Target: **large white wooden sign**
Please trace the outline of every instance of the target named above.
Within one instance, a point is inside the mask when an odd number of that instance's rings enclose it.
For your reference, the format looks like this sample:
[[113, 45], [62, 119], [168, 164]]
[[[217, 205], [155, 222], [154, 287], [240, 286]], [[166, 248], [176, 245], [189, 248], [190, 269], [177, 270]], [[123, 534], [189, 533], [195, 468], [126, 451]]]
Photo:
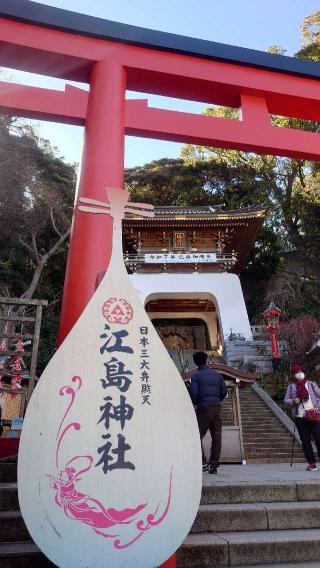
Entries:
[[159, 253], [147, 253], [143, 256], [146, 263], [181, 263], [213, 263], [217, 262], [217, 258], [216, 253]]
[[201, 450], [195, 414], [183, 381], [156, 333], [128, 278], [122, 259], [121, 226], [127, 195], [124, 190], [109, 189], [107, 193], [110, 205], [84, 198], [80, 207], [84, 214], [109, 213], [114, 217], [114, 238], [112, 258], [106, 275], [80, 318], [45, 370], [29, 403], [21, 438], [18, 467], [18, 482], [20, 507], [31, 536], [49, 559], [58, 566], [71, 568], [126, 567], [149, 568], [158, 566], [174, 553], [189, 531], [198, 508], [201, 490]]

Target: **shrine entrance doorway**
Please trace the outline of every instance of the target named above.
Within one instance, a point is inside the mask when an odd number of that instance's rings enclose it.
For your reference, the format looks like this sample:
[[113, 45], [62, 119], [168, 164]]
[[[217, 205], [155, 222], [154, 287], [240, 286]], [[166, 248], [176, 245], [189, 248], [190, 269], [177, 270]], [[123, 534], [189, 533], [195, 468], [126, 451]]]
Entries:
[[207, 351], [209, 358], [219, 356], [221, 348], [219, 319], [218, 318], [215, 304], [212, 299], [206, 298], [196, 298], [184, 296], [172, 297], [153, 295], [146, 304], [146, 310], [166, 348], [181, 374], [195, 367], [192, 358], [193, 353], [198, 350]]

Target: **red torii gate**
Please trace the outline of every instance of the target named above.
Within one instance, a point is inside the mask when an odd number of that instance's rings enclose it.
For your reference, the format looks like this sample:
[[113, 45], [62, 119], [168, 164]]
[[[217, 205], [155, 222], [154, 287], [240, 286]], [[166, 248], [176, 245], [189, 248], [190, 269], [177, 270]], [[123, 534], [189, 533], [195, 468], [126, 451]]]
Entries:
[[[90, 83], [90, 92], [67, 86], [64, 92], [4, 83], [0, 84], [0, 107], [2, 111], [33, 118], [85, 125], [85, 142], [77, 198], [89, 196], [104, 200], [104, 186], [123, 186], [124, 134], [316, 160], [320, 157], [320, 134], [272, 126], [269, 114], [275, 114], [320, 121], [320, 65], [291, 58], [138, 28], [66, 11], [25, 0], [2, 0], [0, 8], [0, 63], [5, 66], [65, 79]], [[97, 273], [106, 268], [111, 248], [111, 227], [105, 219], [80, 215], [75, 208], [61, 319], [60, 341], [64, 338], [83, 310], [93, 292]], [[243, 118], [238, 121], [203, 116], [148, 107], [146, 100], [125, 100], [125, 89], [241, 108]]]
[[[63, 92], [0, 82], [0, 111], [27, 117], [85, 126], [84, 148], [77, 197], [93, 197], [104, 201], [106, 186], [123, 186], [124, 166], [124, 134], [315, 160], [320, 160], [320, 134], [271, 126], [270, 114], [320, 121], [320, 65], [291, 58], [134, 27], [49, 7], [27, 0], [0, 0], [0, 64], [8, 67], [91, 84], [89, 92], [69, 86]], [[59, 341], [63, 340], [83, 310], [94, 291], [97, 274], [107, 266], [111, 249], [111, 223], [102, 216], [80, 215], [75, 207], [63, 300]], [[240, 108], [243, 116], [239, 121], [209, 117], [148, 107], [147, 100], [125, 100], [126, 89]]]

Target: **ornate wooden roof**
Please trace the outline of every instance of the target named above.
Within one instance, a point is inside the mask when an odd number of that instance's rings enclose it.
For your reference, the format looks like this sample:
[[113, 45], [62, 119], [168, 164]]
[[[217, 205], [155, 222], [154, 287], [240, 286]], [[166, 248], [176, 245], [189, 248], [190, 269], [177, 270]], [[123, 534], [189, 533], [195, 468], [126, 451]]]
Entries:
[[232, 271], [239, 273], [243, 269], [266, 214], [266, 207], [249, 207], [236, 210], [222, 210], [222, 205], [218, 206], [167, 206], [155, 207], [155, 218], [143, 218], [136, 215], [128, 214], [123, 222], [124, 235], [135, 234], [139, 233], [143, 241], [143, 235], [155, 231], [193, 231], [211, 234], [220, 231], [225, 235], [224, 253], [236, 253], [237, 261]]

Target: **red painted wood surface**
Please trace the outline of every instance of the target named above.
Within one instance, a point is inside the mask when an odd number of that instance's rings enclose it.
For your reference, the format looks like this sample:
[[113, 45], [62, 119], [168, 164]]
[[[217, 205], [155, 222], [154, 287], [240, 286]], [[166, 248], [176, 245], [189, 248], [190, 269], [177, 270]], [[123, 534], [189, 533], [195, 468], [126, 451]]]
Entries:
[[[122, 187], [124, 172], [124, 109], [125, 75], [123, 70], [118, 64], [111, 61], [104, 61], [96, 64], [92, 74], [85, 133], [81, 171], [76, 200], [82, 197], [91, 197], [105, 201], [105, 186], [111, 186]], [[97, 274], [107, 267], [110, 257], [112, 245], [112, 220], [102, 215], [84, 215], [75, 208], [72, 226], [72, 230], [65, 282], [58, 342], [61, 343], [76, 321], [94, 292]]]
[[219, 104], [239, 108], [241, 95], [259, 96], [265, 99], [270, 113], [314, 120], [320, 120], [319, 96], [319, 83], [316, 79], [305, 78], [285, 73], [250, 68], [246, 66], [207, 60], [194, 57], [125, 45], [40, 27], [0, 18], [1, 64], [10, 67], [71, 80], [76, 80], [89, 83], [91, 72], [95, 62], [105, 59], [112, 59], [126, 68], [128, 89], [194, 100], [211, 104]]
[[3, 458], [16, 455], [18, 452], [20, 438], [2, 438], [1, 436], [0, 441], [0, 458]]
[[[225, 148], [252, 151], [257, 153], [288, 156], [311, 160], [318, 160], [320, 155], [320, 134], [272, 126], [266, 102], [263, 98], [246, 95], [241, 95], [242, 120], [238, 121], [148, 107], [147, 100], [127, 100], [125, 104], [125, 134], [135, 136]], [[39, 120], [48, 120], [80, 125], [89, 124], [87, 118], [88, 92], [67, 85], [65, 92], [54, 91], [0, 82], [0, 107], [3, 112], [10, 112]]]
[[169, 559], [158, 568], [176, 568], [176, 558], [177, 557], [173, 556]]

